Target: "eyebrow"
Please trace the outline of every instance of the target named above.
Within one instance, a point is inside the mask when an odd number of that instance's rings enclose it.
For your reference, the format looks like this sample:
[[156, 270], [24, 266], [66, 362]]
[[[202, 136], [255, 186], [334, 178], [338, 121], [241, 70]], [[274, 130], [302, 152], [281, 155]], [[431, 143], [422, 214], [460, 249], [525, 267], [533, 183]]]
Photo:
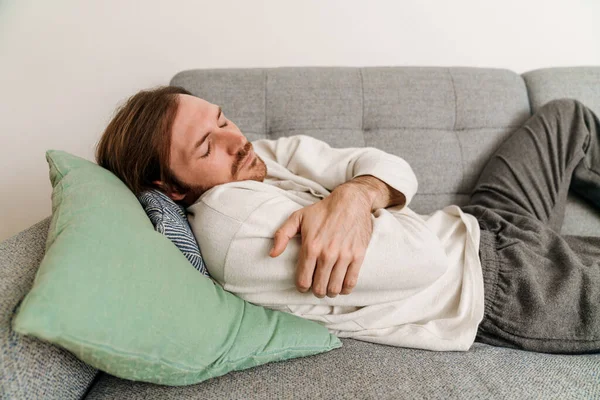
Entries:
[[[191, 153], [191, 155], [195, 154], [199, 147], [203, 144], [207, 137], [211, 132], [212, 131], [208, 131], [200, 140], [199, 139], [193, 147]], [[217, 121], [218, 121], [222, 113], [222, 110], [220, 106], [218, 106]]]

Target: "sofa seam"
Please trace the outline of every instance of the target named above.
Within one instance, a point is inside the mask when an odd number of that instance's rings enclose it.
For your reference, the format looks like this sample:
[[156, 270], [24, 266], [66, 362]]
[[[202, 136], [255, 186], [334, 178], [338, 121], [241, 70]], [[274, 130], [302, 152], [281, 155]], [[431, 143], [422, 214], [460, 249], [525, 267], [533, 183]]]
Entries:
[[457, 118], [457, 95], [455, 82], [450, 68], [447, 68], [448, 74], [449, 74], [453, 89], [454, 99], [454, 106], [455, 110], [454, 115], [454, 121], [452, 131], [456, 130]]
[[85, 399], [89, 395], [96, 385], [101, 379], [104, 373], [102, 370], [97, 369], [96, 368], [97, 372], [87, 388], [86, 389], [86, 390], [81, 397], [81, 399]]
[[363, 69], [364, 68], [359, 68], [359, 73], [361, 84], [362, 113], [361, 120], [361, 129], [363, 136], [363, 146], [366, 147], [365, 126], [364, 122], [365, 110], [364, 84]]
[[448, 70], [453, 89], [454, 97], [455, 114], [454, 112], [454, 125], [452, 131], [457, 141], [459, 148], [461, 160], [461, 163], [462, 181], [466, 175], [465, 167], [464, 152], [463, 147], [456, 129], [457, 121], [458, 108], [457, 101], [457, 94], [455, 82], [450, 67]]
[[[339, 130], [340, 131], [353, 131], [360, 130], [360, 128], [341, 128], [337, 127], [333, 128], [309, 127], [295, 127], [293, 128], [272, 130], [273, 133], [295, 131], [300, 130], [323, 131]], [[451, 131], [453, 128], [435, 128], [413, 127], [402, 126], [400, 127], [380, 127], [373, 129], [364, 129], [364, 131], [381, 130], [387, 130], [398, 129], [426, 131], [426, 130], [433, 131]], [[481, 130], [516, 129], [522, 126], [501, 126], [497, 127], [473, 127], [456, 129], [452, 131], [459, 132], [475, 130]]]
[[271, 138], [270, 137], [268, 130], [267, 106], [267, 90], [268, 76], [268, 72], [266, 69], [264, 72], [265, 76], [264, 77], [264, 117], [265, 119], [264, 124], [264, 128], [265, 132], [264, 133], [265, 137]]
[[532, 98], [530, 88], [527, 82], [527, 80], [524, 76], [524, 74], [520, 74], [522, 75], [519, 75], [525, 87], [526, 93], [527, 93], [527, 97], [529, 109], [529, 115], [532, 116], [533, 114], [533, 109]]
[[458, 146], [459, 148], [461, 160], [461, 172], [462, 174], [461, 181], [464, 181], [466, 174], [464, 158], [464, 153], [462, 144], [460, 140], [460, 138], [457, 131], [453, 130], [454, 135], [457, 141]]

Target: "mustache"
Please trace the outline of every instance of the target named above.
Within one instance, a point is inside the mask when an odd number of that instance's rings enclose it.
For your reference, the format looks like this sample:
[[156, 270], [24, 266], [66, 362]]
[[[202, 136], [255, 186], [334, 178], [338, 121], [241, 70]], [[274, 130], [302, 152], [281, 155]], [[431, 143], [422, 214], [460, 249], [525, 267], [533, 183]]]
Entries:
[[237, 152], [235, 161], [231, 167], [231, 176], [235, 176], [238, 172], [240, 166], [248, 154], [252, 149], [252, 143], [248, 142]]

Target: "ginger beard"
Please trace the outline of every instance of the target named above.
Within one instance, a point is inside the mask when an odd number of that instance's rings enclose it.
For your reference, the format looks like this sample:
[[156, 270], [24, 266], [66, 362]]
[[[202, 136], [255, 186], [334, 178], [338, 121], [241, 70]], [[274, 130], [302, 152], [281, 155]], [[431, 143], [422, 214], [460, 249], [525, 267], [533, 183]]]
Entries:
[[[267, 174], [267, 166], [263, 160], [254, 151], [252, 143], [248, 142], [239, 152], [238, 150], [237, 158], [231, 167], [231, 176], [233, 177], [233, 181], [238, 181], [249, 180], [261, 182], [264, 181]], [[250, 163], [246, 163], [249, 157], [253, 158]]]
[[[266, 163], [252, 150], [252, 144], [248, 142], [239, 156], [237, 162], [232, 165], [232, 182], [236, 181], [251, 180], [263, 182], [267, 174], [267, 170]], [[196, 185], [190, 185], [179, 180], [180, 193], [185, 193], [185, 197], [181, 201], [188, 206], [196, 202], [202, 194], [211, 189], [213, 187], [207, 187]], [[248, 162], [247, 158], [249, 156], [253, 159]]]

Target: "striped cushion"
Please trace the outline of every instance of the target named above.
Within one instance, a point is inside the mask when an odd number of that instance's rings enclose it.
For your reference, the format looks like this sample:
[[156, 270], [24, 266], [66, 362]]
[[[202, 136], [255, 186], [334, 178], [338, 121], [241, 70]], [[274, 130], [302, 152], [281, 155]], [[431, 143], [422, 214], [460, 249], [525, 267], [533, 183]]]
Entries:
[[138, 198], [150, 220], [154, 226], [155, 230], [164, 235], [174, 243], [196, 269], [204, 275], [209, 276], [202, 257], [200, 249], [187, 219], [185, 208], [175, 202], [163, 193], [157, 190], [149, 190], [142, 193]]

